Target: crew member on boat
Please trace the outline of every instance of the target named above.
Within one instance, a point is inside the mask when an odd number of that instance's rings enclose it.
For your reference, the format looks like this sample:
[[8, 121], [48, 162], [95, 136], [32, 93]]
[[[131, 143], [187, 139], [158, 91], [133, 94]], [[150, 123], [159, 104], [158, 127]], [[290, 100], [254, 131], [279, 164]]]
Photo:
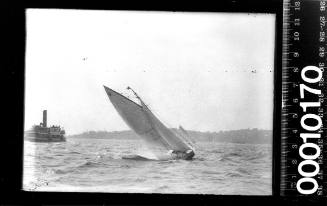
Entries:
[[170, 150], [169, 153], [174, 159], [179, 159], [190, 160], [192, 159], [194, 155], [194, 151], [190, 149], [185, 152]]

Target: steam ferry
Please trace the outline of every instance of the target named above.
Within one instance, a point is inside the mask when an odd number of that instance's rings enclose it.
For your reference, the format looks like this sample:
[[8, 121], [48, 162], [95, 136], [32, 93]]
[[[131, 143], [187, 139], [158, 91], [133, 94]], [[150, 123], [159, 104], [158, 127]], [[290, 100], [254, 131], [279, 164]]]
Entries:
[[47, 110], [44, 110], [43, 113], [43, 122], [42, 122], [38, 125], [33, 125], [31, 129], [27, 131], [25, 131], [24, 138], [27, 140], [35, 142], [61, 142], [66, 141], [65, 134], [65, 130], [59, 126], [55, 126], [47, 127]]

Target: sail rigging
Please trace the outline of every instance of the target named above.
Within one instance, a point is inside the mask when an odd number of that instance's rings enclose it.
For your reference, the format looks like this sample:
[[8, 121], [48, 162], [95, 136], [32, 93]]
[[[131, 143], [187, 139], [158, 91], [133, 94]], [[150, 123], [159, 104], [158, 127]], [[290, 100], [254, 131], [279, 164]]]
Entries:
[[190, 145], [194, 150], [196, 143], [191, 137], [187, 131], [181, 126], [179, 126], [179, 131], [181, 131], [181, 135], [188, 144], [190, 144]]
[[129, 87], [127, 89], [131, 89], [140, 102], [140, 105], [122, 95], [105, 86], [104, 87], [106, 92], [110, 100], [119, 114], [129, 127], [139, 135], [147, 144], [151, 149], [157, 148], [158, 149], [179, 151], [182, 152], [192, 149], [183, 139], [166, 127], [150, 110], [142, 100], [136, 92]]
[[190, 148], [182, 139], [165, 126], [151, 111], [148, 107], [143, 101], [140, 97], [132, 88], [128, 87], [126, 88], [132, 90], [135, 95], [139, 100], [144, 110], [145, 114], [148, 118], [149, 122], [153, 127], [160, 135], [171, 147], [171, 149], [175, 151], [179, 151], [183, 152], [189, 150]]

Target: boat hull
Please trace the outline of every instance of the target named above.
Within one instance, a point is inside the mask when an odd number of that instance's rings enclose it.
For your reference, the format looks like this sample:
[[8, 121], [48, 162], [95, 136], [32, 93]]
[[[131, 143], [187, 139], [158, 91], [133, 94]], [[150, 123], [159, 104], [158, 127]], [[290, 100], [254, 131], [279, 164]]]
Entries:
[[65, 142], [66, 140], [65, 136], [63, 135], [55, 135], [43, 133], [33, 132], [26, 132], [25, 135], [25, 139], [29, 141], [36, 142]]
[[175, 159], [191, 160], [192, 160], [195, 154], [193, 150], [189, 150], [186, 152], [179, 152], [173, 151], [171, 154], [172, 158]]

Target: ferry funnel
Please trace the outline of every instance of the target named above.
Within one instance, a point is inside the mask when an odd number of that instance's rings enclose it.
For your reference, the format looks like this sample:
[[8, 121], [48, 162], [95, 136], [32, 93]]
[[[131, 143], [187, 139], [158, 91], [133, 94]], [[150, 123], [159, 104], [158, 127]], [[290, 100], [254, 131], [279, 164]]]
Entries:
[[43, 110], [43, 127], [47, 127], [47, 110]]

